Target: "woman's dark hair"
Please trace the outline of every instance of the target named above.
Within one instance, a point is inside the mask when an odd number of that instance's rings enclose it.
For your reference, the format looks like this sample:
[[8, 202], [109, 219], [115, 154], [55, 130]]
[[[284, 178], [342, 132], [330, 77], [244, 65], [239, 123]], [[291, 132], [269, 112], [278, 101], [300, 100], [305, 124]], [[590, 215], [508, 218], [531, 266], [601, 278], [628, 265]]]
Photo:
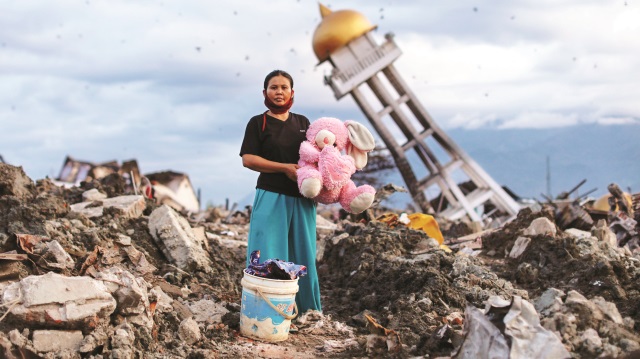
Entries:
[[266, 90], [268, 86], [269, 81], [274, 77], [278, 76], [282, 76], [286, 78], [290, 81], [290, 85], [293, 90], [293, 83], [294, 85], [293, 79], [290, 74], [282, 70], [275, 70], [271, 72], [265, 77], [264, 84], [264, 90]]

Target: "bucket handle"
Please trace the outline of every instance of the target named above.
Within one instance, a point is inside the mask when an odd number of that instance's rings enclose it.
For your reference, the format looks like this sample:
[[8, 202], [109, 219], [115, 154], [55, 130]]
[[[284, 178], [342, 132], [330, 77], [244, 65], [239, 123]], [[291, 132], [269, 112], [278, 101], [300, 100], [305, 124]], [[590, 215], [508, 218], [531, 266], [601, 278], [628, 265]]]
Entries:
[[295, 318], [298, 314], [298, 309], [297, 304], [294, 300], [294, 311], [295, 312], [290, 315], [289, 315], [285, 313], [274, 305], [262, 292], [259, 288], [255, 288], [258, 293], [267, 304], [279, 314], [283, 317], [288, 320], [291, 320]]

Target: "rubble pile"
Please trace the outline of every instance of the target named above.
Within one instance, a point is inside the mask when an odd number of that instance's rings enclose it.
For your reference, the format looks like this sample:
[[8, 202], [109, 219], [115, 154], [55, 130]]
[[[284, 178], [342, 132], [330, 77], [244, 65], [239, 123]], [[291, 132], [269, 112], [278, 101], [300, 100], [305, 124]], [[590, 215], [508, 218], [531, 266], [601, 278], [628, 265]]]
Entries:
[[458, 256], [439, 250], [438, 242], [427, 236], [425, 232], [406, 228], [391, 229], [379, 222], [368, 225], [345, 226], [348, 231], [332, 239], [327, 245], [319, 271], [321, 276], [332, 279], [322, 281], [324, 294], [331, 299], [324, 302], [325, 310], [336, 315], [355, 327], [363, 326], [362, 311], [371, 314], [384, 326], [399, 332], [404, 344], [408, 345], [413, 356], [436, 353], [449, 354], [454, 348], [450, 333], [440, 338], [431, 337], [445, 326], [451, 331], [455, 329], [461, 330], [463, 312], [468, 303], [480, 306], [491, 295], [519, 295], [527, 297], [527, 291], [515, 289], [511, 284], [495, 275], [476, 258], [468, 256]]
[[[318, 264], [324, 313], [304, 312], [294, 321], [300, 330], [281, 343], [262, 342], [239, 336], [241, 280], [245, 257], [249, 212], [216, 208], [187, 216], [143, 196], [128, 193], [118, 173], [71, 188], [58, 187], [46, 178], [35, 183], [19, 168], [0, 163], [0, 358], [195, 358], [440, 357], [470, 358], [485, 355], [522, 357], [528, 348], [542, 348], [576, 358], [623, 357], [640, 350], [640, 303], [639, 299], [640, 255], [622, 239], [606, 219], [597, 220], [590, 228], [567, 228], [556, 221], [568, 218], [552, 206], [521, 210], [516, 219], [497, 228], [481, 231], [466, 223], [440, 221], [446, 247], [424, 232], [398, 223], [318, 218]], [[637, 227], [624, 231], [623, 236], [637, 234]]]
[[[54, 185], [47, 179], [33, 183], [20, 168], [0, 164], [0, 254], [0, 286], [2, 305], [5, 309], [0, 324], [0, 357], [43, 357], [60, 358], [105, 357], [121, 358], [148, 357], [185, 357], [199, 349], [189, 346], [205, 337], [229, 336], [233, 333], [220, 332], [220, 326], [228, 328], [226, 321], [237, 327], [239, 284], [244, 261], [244, 252], [228, 250], [206, 236], [216, 236], [216, 232], [206, 233], [203, 227], [192, 228], [185, 218], [166, 206], [158, 206], [142, 196], [122, 194], [122, 188], [108, 176], [101, 182], [83, 183], [83, 188], [65, 189]], [[78, 199], [83, 202], [69, 202], [65, 199]]]

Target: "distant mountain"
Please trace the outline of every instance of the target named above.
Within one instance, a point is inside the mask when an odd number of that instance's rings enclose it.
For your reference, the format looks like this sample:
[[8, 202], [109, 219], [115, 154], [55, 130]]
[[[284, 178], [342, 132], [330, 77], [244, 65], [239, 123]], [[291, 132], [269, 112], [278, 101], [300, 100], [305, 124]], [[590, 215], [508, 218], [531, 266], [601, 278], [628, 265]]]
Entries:
[[[584, 179], [588, 180], [572, 196], [597, 188], [590, 196], [597, 197], [607, 193], [607, 185], [615, 181], [624, 191], [640, 192], [640, 125], [581, 125], [569, 127], [548, 129], [480, 129], [470, 130], [458, 129], [447, 131], [447, 134], [499, 184], [508, 187], [516, 194], [522, 197], [543, 199], [542, 194], [547, 194], [547, 156], [549, 159], [551, 196], [555, 197], [561, 191], [569, 191]], [[394, 208], [405, 208], [410, 196], [394, 195], [386, 204]], [[386, 181], [404, 186], [402, 179], [396, 170], [384, 175]]]

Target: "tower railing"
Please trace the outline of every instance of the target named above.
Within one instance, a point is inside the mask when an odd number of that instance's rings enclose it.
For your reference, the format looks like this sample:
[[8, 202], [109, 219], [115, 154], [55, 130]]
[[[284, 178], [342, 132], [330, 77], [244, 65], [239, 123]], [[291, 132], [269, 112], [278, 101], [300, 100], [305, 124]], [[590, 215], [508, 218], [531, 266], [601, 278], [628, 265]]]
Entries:
[[[387, 36], [385, 42], [380, 45], [375, 47], [367, 54], [359, 58], [350, 65], [341, 70], [334, 67], [330, 76], [325, 78], [325, 83], [331, 86], [334, 90], [335, 94], [338, 99], [347, 94], [354, 88], [369, 78], [395, 61], [402, 53], [398, 46], [396, 45], [391, 36]], [[341, 51], [349, 51], [349, 46], [345, 46]]]

